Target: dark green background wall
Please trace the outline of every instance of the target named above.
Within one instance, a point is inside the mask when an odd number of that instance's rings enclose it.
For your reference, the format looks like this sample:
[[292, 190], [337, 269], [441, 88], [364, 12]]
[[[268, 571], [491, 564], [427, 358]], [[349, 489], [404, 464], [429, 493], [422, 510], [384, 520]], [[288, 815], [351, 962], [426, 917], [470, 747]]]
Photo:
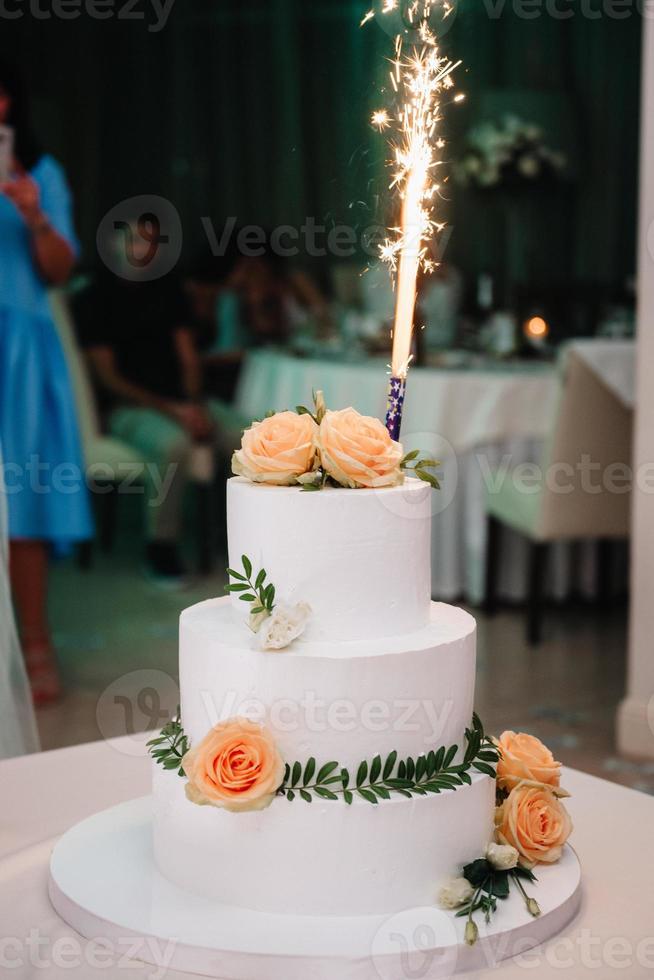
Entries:
[[[36, 21], [31, 16], [0, 23], [0, 51], [19, 60], [29, 73], [41, 135], [67, 168], [75, 190], [78, 222], [88, 262], [93, 262], [95, 233], [100, 217], [119, 200], [136, 194], [161, 193], [174, 202], [183, 219], [186, 255], [196, 252], [205, 242], [199, 217], [209, 214], [217, 225], [229, 214], [270, 227], [278, 223], [301, 223], [308, 214], [320, 221], [364, 225], [385, 215], [380, 172], [384, 141], [367, 126], [391, 40], [375, 23], [358, 29], [365, 4], [349, 0], [176, 0], [166, 28], [155, 34], [145, 22], [112, 20]], [[621, 283], [633, 271], [638, 130], [640, 19], [635, 12], [623, 20], [584, 17], [577, 9], [571, 20], [520, 19], [507, 1], [501, 18], [489, 18], [486, 0], [461, 0], [460, 11], [443, 43], [450, 54], [464, 59], [465, 72], [458, 77], [469, 98], [464, 108], [456, 108], [447, 118], [454, 151], [468, 125], [491, 114], [515, 110], [547, 125], [551, 144], [561, 146], [574, 158], [574, 180], [557, 190], [524, 195], [512, 201], [453, 188], [447, 209], [454, 231], [447, 254], [471, 275], [487, 267], [499, 273], [508, 262], [513, 279], [543, 284], [582, 281]]]

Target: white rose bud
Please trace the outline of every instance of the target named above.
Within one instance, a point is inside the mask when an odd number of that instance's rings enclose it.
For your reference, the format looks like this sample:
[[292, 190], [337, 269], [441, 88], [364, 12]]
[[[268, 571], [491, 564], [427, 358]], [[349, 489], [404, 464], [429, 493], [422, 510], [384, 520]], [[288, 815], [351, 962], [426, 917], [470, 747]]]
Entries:
[[527, 908], [532, 917], [539, 917], [541, 914], [541, 910], [538, 904], [535, 899], [529, 898], [527, 901]]
[[326, 406], [324, 394], [321, 390], [315, 391], [314, 399], [316, 419], [319, 425], [326, 413]]
[[477, 942], [479, 935], [478, 927], [472, 919], [467, 922], [464, 935], [464, 940], [467, 945], [472, 946]]
[[492, 843], [487, 847], [486, 858], [493, 868], [500, 871], [506, 871], [514, 869], [518, 865], [519, 859], [519, 854], [516, 848], [510, 845]]
[[470, 901], [474, 893], [472, 885], [463, 877], [450, 879], [440, 890], [438, 896], [438, 904], [445, 909], [456, 909]]
[[277, 604], [272, 613], [261, 624], [259, 632], [259, 644], [262, 650], [279, 650], [287, 647], [304, 632], [312, 609], [306, 602], [300, 602], [294, 606], [284, 603]]

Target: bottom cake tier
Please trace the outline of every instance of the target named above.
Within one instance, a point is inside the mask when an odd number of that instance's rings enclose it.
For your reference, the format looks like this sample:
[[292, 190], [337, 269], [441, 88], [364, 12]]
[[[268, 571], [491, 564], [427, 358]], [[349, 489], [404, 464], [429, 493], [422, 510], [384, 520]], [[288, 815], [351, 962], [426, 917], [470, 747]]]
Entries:
[[397, 797], [374, 806], [358, 797], [350, 807], [342, 801], [292, 801], [279, 797], [264, 812], [232, 813], [209, 806], [199, 807], [189, 803], [185, 795], [184, 778], [155, 766], [153, 777], [154, 809], [154, 856], [159, 871], [173, 883], [191, 893], [247, 909], [284, 914], [358, 916], [392, 913], [418, 906], [433, 906], [439, 887], [449, 877], [460, 873], [462, 866], [484, 854], [492, 834], [495, 793], [495, 780], [480, 774], [473, 776], [471, 785], [411, 799]]

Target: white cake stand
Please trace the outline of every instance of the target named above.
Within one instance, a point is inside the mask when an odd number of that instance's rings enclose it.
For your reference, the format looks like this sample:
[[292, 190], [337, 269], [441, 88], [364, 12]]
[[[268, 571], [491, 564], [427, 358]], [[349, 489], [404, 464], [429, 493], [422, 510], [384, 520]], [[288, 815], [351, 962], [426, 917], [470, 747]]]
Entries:
[[419, 908], [392, 915], [357, 918], [294, 917], [260, 913], [211, 902], [176, 888], [159, 874], [154, 864], [151, 840], [152, 804], [149, 796], [106, 810], [76, 825], [60, 839], [51, 857], [49, 895], [57, 913], [83, 937], [131, 944], [133, 955], [146, 962], [224, 980], [400, 980], [434, 980], [470, 970], [490, 968], [506, 958], [524, 953], [559, 932], [575, 916], [581, 900], [580, 865], [569, 846], [557, 866], [538, 868], [538, 885], [531, 888], [544, 913], [537, 919], [530, 918], [518, 893], [501, 903], [489, 927], [478, 914], [480, 939], [472, 949], [463, 944], [464, 921], [435, 908]]

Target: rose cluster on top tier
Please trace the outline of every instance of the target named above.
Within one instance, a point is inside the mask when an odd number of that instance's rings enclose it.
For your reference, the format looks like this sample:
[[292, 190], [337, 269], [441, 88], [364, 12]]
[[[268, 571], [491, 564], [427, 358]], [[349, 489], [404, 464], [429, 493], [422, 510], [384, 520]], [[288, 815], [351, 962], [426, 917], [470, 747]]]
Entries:
[[282, 486], [316, 484], [321, 470], [324, 478], [346, 488], [371, 488], [395, 486], [405, 481], [402, 468], [403, 452], [401, 444], [392, 440], [381, 420], [361, 415], [352, 408], [335, 411], [326, 410], [317, 403], [315, 416], [309, 413], [300, 414], [290, 411], [280, 412], [255, 423], [243, 433], [241, 448], [234, 453], [232, 461], [233, 472], [254, 482]]

